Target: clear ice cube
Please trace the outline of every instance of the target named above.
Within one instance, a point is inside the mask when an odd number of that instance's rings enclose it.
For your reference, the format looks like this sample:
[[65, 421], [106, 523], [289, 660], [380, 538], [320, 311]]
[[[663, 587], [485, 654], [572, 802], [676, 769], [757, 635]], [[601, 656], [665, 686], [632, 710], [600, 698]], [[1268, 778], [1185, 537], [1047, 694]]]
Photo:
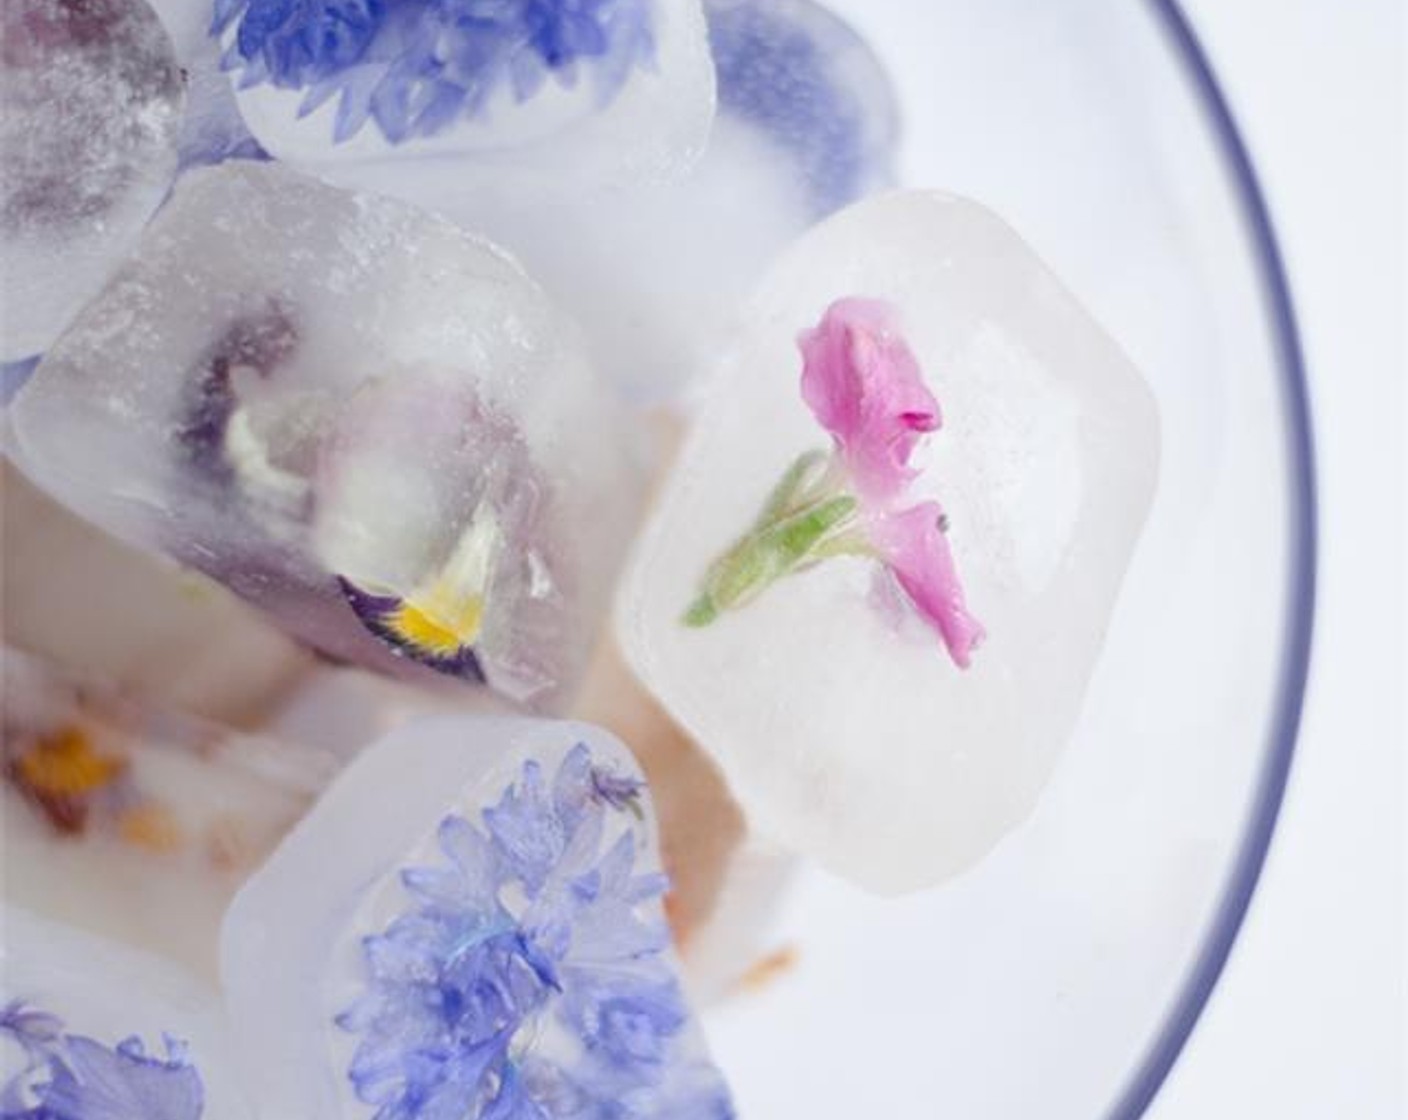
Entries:
[[168, 36], [146, 0], [25, 0], [0, 5], [0, 216], [0, 360], [10, 362], [41, 353], [114, 270], [166, 193], [176, 169], [176, 144], [184, 97], [182, 76]]
[[516, 719], [441, 717], [410, 724], [374, 745], [348, 768], [232, 904], [222, 935], [222, 974], [240, 1061], [264, 1116], [361, 1117], [371, 1103], [426, 1116], [610, 1115], [628, 1118], [731, 1116], [731, 1106], [680, 986], [660, 898], [664, 889], [652, 800], [629, 752], [610, 736], [586, 725]]
[[[887, 893], [926, 886], [971, 866], [1030, 812], [1072, 729], [1155, 485], [1160, 429], [1151, 395], [1129, 360], [1009, 227], [976, 203], [938, 193], [905, 192], [880, 196], [844, 210], [802, 237], [776, 265], [746, 312], [746, 325], [709, 388], [709, 399], [638, 548], [620, 602], [618, 624], [627, 658], [677, 721], [718, 761], [752, 825], [862, 884]], [[801, 453], [830, 443], [801, 398], [796, 336], [842, 296], [863, 296], [891, 303], [945, 419], [930, 441], [914, 497], [941, 499], [969, 605], [988, 633], [966, 672], [953, 665], [935, 634], [895, 602], [877, 600], [874, 559], [844, 556], [780, 580], [748, 604], [699, 629], [682, 622], [709, 565], [752, 523], [774, 483]]]
[[186, 175], [126, 265], [48, 354], [9, 409], [16, 457], [33, 480], [77, 512], [136, 545], [165, 553], [220, 580], [298, 637], [338, 659], [429, 682], [436, 673], [486, 683], [515, 700], [548, 704], [570, 683], [587, 654], [636, 511], [638, 476], [627, 421], [598, 386], [573, 327], [511, 260], [491, 246], [402, 203], [339, 191], [274, 164], [238, 162]]

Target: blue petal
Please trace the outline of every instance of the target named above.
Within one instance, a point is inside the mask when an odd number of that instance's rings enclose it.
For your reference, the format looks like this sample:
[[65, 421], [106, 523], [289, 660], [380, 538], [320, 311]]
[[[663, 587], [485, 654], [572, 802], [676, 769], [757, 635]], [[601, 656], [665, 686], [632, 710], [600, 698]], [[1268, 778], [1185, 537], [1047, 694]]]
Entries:
[[69, 1068], [61, 1069], [42, 1097], [45, 1114], [63, 1120], [199, 1120], [203, 1106], [203, 1087], [196, 1069], [182, 1062], [148, 1058], [130, 1041], [117, 1051], [82, 1036], [68, 1036]]

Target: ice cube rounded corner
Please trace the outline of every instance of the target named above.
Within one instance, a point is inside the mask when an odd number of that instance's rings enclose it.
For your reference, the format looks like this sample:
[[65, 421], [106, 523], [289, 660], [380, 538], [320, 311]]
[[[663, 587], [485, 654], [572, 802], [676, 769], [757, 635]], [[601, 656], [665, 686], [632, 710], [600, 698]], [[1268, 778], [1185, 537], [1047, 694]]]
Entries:
[[[924, 888], [971, 867], [1030, 814], [1071, 734], [1156, 488], [1160, 432], [1155, 398], [1130, 359], [1006, 223], [977, 202], [936, 191], [896, 191], [859, 202], [814, 227], [781, 256], [747, 305], [735, 343], [718, 364], [692, 431], [633, 555], [616, 608], [616, 625], [629, 663], [682, 726], [716, 759], [755, 828], [861, 885], [886, 894]], [[916, 458], [915, 498], [942, 501], [948, 541], [987, 639], [964, 670], [949, 661], [937, 636], [894, 603], [897, 591], [877, 585], [874, 560], [849, 555], [779, 581], [753, 601], [700, 629], [684, 622], [711, 561], [756, 517], [773, 484], [801, 454], [831, 442], [802, 399], [797, 336], [837, 300], [852, 295], [889, 303], [943, 416]]]

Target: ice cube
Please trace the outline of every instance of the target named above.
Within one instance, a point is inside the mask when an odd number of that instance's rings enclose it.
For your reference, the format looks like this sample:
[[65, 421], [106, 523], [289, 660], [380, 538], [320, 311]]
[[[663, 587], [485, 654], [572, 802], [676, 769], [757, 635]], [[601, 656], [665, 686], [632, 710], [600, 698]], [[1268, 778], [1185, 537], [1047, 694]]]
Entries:
[[163, 961], [6, 905], [0, 915], [4, 933], [0, 943], [0, 1094], [6, 1116], [98, 1118], [141, 1117], [145, 1120], [247, 1120], [251, 1116], [241, 1083], [230, 1073], [228, 1041], [215, 991]]
[[581, 724], [472, 717], [428, 719], [395, 731], [356, 760], [237, 897], [222, 934], [222, 974], [240, 1061], [264, 1116], [361, 1117], [371, 1102], [395, 1111], [474, 1118], [491, 1115], [731, 1116], [732, 1109], [680, 988], [661, 903], [663, 889], [653, 805], [629, 752], [606, 733]]
[[118, 264], [166, 193], [176, 169], [176, 139], [184, 99], [181, 74], [169, 39], [146, 0], [25, 0], [0, 6], [0, 213], [0, 328], [0, 360], [13, 361], [41, 353]]
[[[632, 563], [621, 600], [619, 626], [628, 659], [674, 717], [720, 764], [750, 823], [863, 885], [889, 893], [929, 885], [972, 865], [1030, 812], [1076, 719], [1122, 579], [1151, 500], [1158, 463], [1159, 427], [1151, 395], [1127, 358], [1009, 227], [976, 203], [934, 192], [904, 192], [872, 198], [835, 215], [793, 245], [762, 285]], [[789, 464], [801, 463], [801, 486], [827, 489], [834, 476], [809, 477], [804, 453], [831, 443], [800, 393], [797, 336], [840, 297], [863, 296], [890, 304], [943, 416], [944, 428], [930, 439], [909, 501], [937, 498], [947, 511], [947, 539], [971, 609], [988, 635], [963, 671], [873, 556], [864, 535], [830, 542], [838, 556], [781, 579], [708, 625], [684, 624], [708, 574], [729, 576], [740, 599], [767, 580], [776, 548], [752, 567], [709, 568], [748, 529]], [[875, 340], [860, 339], [851, 357], [867, 370]], [[901, 400], [896, 420], [918, 422]], [[794, 535], [777, 547], [806, 544]]]
[[213, 979], [218, 925], [231, 896], [335, 773], [338, 759], [297, 744], [248, 736], [156, 706], [108, 681], [5, 649], [0, 654], [4, 691], [0, 847], [6, 899], [39, 913], [176, 960], [196, 974]]
[[700, 0], [597, 0], [587, 5], [557, 0], [531, 5], [468, 5], [418, 0], [392, 5], [356, 0], [340, 4], [291, 6], [266, 0], [220, 0], [215, 9], [241, 113], [258, 141], [275, 157], [343, 185], [419, 199], [427, 182], [448, 182], [467, 190], [483, 187], [510, 195], [549, 198], [614, 183], [675, 175], [694, 161], [705, 142], [713, 109], [713, 76]]
[[172, 556], [219, 579], [306, 642], [341, 660], [425, 680], [440, 673], [488, 684], [515, 700], [549, 704], [584, 660], [635, 514], [638, 474], [626, 420], [596, 383], [573, 328], [513, 262], [489, 245], [402, 203], [342, 192], [273, 164], [230, 163], [186, 175], [126, 266], [49, 353], [10, 407], [14, 443], [26, 473], [69, 507], [132, 543]]

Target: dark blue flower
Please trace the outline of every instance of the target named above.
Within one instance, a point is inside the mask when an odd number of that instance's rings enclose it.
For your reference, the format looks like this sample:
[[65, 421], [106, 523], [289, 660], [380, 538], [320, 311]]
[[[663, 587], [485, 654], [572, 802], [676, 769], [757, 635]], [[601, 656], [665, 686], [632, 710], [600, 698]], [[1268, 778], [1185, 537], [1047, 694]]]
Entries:
[[223, 64], [241, 72], [241, 86], [264, 84], [307, 91], [298, 111], [303, 116], [339, 96], [333, 142], [355, 135], [370, 119], [391, 143], [438, 134], [460, 120], [478, 117], [498, 90], [507, 90], [520, 102], [535, 96], [550, 76], [566, 88], [576, 84], [582, 63], [591, 64], [599, 104], [610, 102], [635, 66], [649, 64], [655, 46], [649, 0], [216, 0], [214, 28], [218, 34], [238, 21]]
[[28, 1066], [0, 1091], [0, 1120], [198, 1120], [203, 1111], [204, 1093], [201, 1078], [187, 1058], [185, 1045], [166, 1036], [167, 1057], [149, 1056], [140, 1040], [133, 1036], [112, 1049], [84, 1036], [63, 1033], [62, 1021], [52, 1015], [14, 1001], [0, 1015], [0, 1032], [14, 1039], [25, 1051]]
[[234, 42], [241, 58], [267, 74], [273, 85], [300, 89], [314, 82], [340, 72], [361, 60], [386, 17], [386, 0], [249, 0]]
[[669, 937], [657, 904], [667, 885], [664, 876], [636, 871], [640, 784], [596, 766], [585, 744], [571, 749], [549, 782], [538, 763], [530, 760], [483, 818], [483, 829], [456, 815], [442, 821], [437, 840], [446, 862], [402, 872], [413, 904], [382, 931], [363, 941], [368, 990], [337, 1022], [361, 1038], [347, 1074], [359, 1099], [376, 1106], [375, 1120], [628, 1120], [659, 1116], [732, 1117], [731, 1105], [717, 1072], [691, 1049], [684, 997], [665, 956]]

